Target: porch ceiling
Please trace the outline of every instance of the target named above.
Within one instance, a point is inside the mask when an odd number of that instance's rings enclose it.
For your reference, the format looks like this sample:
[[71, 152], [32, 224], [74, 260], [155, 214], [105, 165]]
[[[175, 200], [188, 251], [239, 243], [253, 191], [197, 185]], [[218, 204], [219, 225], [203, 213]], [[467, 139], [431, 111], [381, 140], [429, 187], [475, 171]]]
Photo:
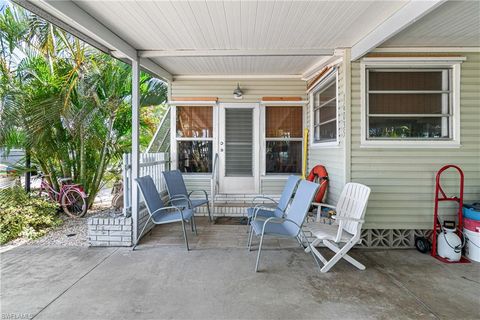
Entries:
[[[452, 45], [478, 46], [478, 6], [477, 2], [443, 4], [445, 0], [421, 1], [296, 1], [292, 0], [272, 1], [139, 1], [113, 0], [12, 0], [21, 4], [26, 3], [39, 7], [51, 15], [91, 38], [98, 44], [110, 50], [114, 56], [132, 58], [139, 54], [142, 66], [170, 80], [177, 75], [286, 75], [302, 76], [310, 75], [340, 48], [352, 48], [352, 59], [356, 59], [386, 41], [387, 46], [428, 44], [435, 45], [430, 39], [441, 39], [438, 45]], [[397, 34], [406, 28], [415, 32]], [[429, 16], [423, 24], [423, 15]]]
[[163, 66], [174, 75], [269, 75], [301, 75], [307, 70], [316, 62], [323, 58], [318, 56], [248, 56], [246, 57], [232, 56], [226, 57], [172, 57], [150, 58], [155, 62]]
[[[147, 56], [153, 61], [173, 75], [199, 75], [206, 74], [226, 75], [239, 74], [262, 75], [300, 75], [327, 56], [333, 55], [335, 48], [350, 47], [408, 2], [404, 0], [396, 1], [349, 1], [345, 2], [327, 1], [143, 1], [74, 0], [76, 5], [134, 48], [138, 50], [156, 51], [159, 56]], [[44, 7], [55, 6], [54, 1], [45, 0]], [[196, 51], [207, 52], [204, 56], [195, 55]], [[185, 56], [184, 52], [191, 52], [194, 56]]]

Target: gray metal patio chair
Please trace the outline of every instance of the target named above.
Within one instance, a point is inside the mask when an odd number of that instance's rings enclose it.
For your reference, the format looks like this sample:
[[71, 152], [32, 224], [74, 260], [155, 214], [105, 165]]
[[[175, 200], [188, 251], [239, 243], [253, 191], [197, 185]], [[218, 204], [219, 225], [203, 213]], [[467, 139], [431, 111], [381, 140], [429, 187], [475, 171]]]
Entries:
[[187, 251], [189, 251], [188, 239], [185, 227], [185, 222], [190, 221], [192, 228], [196, 234], [196, 226], [192, 208], [190, 207], [165, 206], [158, 192], [151, 176], [147, 175], [136, 179], [135, 180], [143, 197], [149, 214], [149, 218], [146, 222], [142, 230], [138, 236], [132, 249], [134, 251], [150, 220], [156, 225], [180, 222], [182, 223], [183, 232]]
[[[208, 196], [207, 192], [204, 190], [194, 190], [188, 193], [182, 174], [179, 170], [174, 170], [170, 171], [166, 171], [162, 172], [166, 183], [167, 189], [170, 199], [174, 205], [179, 206], [187, 206], [191, 207], [194, 211], [198, 207], [205, 205], [207, 206], [209, 221], [211, 221], [211, 215]], [[203, 192], [206, 199], [191, 199], [191, 195], [196, 192]]]
[[[258, 196], [253, 199], [252, 203], [252, 207], [247, 208], [247, 216], [249, 222], [258, 218], [262, 217], [263, 218], [278, 217], [280, 218], [284, 216], [285, 212], [294, 192], [297, 187], [300, 177], [296, 176], [288, 176], [287, 182], [283, 188], [282, 194], [278, 202], [274, 199], [264, 196]], [[262, 199], [272, 202], [276, 207], [268, 207], [263, 203], [255, 205], [255, 201]]]
[[[286, 214], [286, 218], [272, 217], [268, 218], [265, 220], [256, 219], [251, 222], [252, 227], [252, 231], [250, 234], [248, 246], [251, 248], [253, 233], [257, 236], [261, 236], [255, 268], [255, 272], [257, 272], [259, 264], [264, 235], [271, 235], [283, 237], [288, 237], [298, 239], [301, 234], [307, 243], [307, 247], [310, 247], [309, 242], [302, 229], [302, 226], [307, 215], [313, 199], [319, 187], [319, 185], [315, 183], [303, 180], [299, 185], [291, 204], [288, 208]], [[321, 268], [313, 253], [312, 255], [319, 268]]]
[[[270, 197], [262, 196], [257, 196], [253, 199], [252, 203], [252, 207], [247, 208], [247, 217], [248, 219], [247, 226], [254, 220], [257, 218], [266, 219], [272, 217], [276, 217], [280, 218], [284, 217], [286, 209], [301, 178], [298, 176], [292, 176], [294, 175], [288, 177], [287, 181], [283, 189], [282, 193], [278, 202]], [[270, 201], [276, 207], [269, 207], [264, 203], [255, 205], [255, 201], [262, 199]]]

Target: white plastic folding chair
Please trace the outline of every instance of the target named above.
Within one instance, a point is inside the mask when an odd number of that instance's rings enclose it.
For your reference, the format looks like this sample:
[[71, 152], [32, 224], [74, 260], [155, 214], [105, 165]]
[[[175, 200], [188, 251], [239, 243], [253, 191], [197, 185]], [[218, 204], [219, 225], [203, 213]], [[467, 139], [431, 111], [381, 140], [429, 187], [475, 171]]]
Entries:
[[[365, 270], [365, 266], [347, 254], [352, 247], [361, 242], [361, 229], [364, 221], [364, 217], [371, 189], [364, 185], [357, 183], [347, 183], [342, 192], [336, 207], [328, 204], [316, 204], [322, 207], [327, 207], [336, 210], [336, 215], [332, 216], [336, 223], [330, 225], [319, 222], [320, 215], [318, 213], [316, 222], [306, 224], [306, 229], [310, 231], [316, 239], [305, 249], [306, 253], [312, 251], [324, 265], [321, 269], [321, 272], [327, 272], [342, 258], [361, 270]], [[314, 247], [322, 242], [328, 248], [336, 253], [329, 261]], [[339, 245], [343, 242], [343, 246]]]

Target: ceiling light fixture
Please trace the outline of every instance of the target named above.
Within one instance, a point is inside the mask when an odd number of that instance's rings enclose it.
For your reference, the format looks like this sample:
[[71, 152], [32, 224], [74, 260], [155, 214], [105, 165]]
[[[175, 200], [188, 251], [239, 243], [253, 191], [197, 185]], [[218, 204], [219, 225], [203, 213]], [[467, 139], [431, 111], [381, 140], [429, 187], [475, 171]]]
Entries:
[[243, 92], [240, 87], [239, 84], [240, 83], [237, 83], [237, 87], [233, 92], [234, 99], [243, 99]]

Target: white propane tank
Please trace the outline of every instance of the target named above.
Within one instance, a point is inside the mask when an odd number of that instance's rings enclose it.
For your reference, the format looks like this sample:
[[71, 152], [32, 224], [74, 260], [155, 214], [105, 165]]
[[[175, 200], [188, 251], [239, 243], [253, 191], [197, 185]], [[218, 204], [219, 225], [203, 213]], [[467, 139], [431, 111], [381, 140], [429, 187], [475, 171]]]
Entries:
[[451, 261], [458, 261], [461, 259], [462, 247], [462, 241], [455, 232], [456, 230], [455, 228], [451, 229], [443, 227], [437, 238], [437, 252], [440, 257], [445, 258]]

